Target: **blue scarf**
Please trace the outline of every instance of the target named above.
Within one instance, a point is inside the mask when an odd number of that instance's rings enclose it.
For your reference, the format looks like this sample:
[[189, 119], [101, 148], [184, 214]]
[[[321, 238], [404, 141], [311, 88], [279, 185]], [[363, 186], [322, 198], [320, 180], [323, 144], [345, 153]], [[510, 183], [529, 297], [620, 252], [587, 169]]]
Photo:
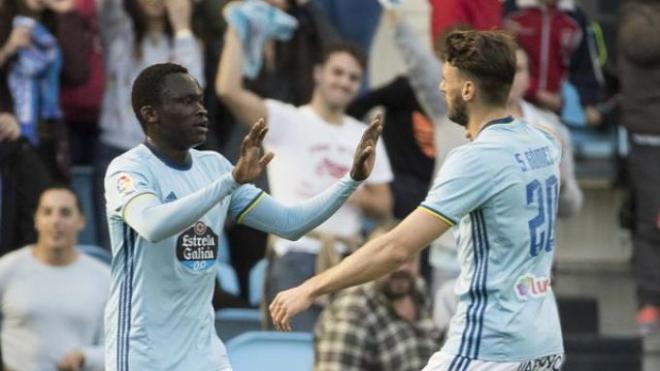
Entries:
[[224, 8], [224, 16], [227, 22], [236, 29], [244, 53], [243, 75], [251, 79], [255, 78], [261, 69], [264, 43], [271, 39], [286, 41], [290, 40], [299, 23], [295, 18], [261, 0], [247, 0], [239, 2], [232, 2]]
[[40, 142], [37, 129], [39, 120], [61, 119], [61, 111], [59, 105], [59, 80], [62, 61], [61, 53], [56, 39], [44, 26], [33, 19], [23, 16], [16, 16], [13, 20], [13, 27], [26, 26], [32, 28], [31, 35], [31, 45], [18, 51], [16, 60], [9, 66], [8, 83], [13, 97], [15, 114], [21, 126], [21, 132], [34, 146]]

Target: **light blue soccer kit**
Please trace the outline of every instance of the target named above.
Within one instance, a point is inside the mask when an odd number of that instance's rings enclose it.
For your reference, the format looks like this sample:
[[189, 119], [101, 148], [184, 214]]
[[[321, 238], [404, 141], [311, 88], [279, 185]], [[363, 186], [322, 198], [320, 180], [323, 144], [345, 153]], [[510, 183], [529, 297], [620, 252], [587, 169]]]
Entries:
[[460, 303], [451, 322], [447, 341], [440, 353], [451, 357], [445, 368], [432, 370], [462, 371], [472, 369], [469, 363], [479, 361], [506, 362], [522, 362], [535, 360], [543, 357], [563, 354], [562, 336], [556, 302], [551, 286], [551, 265], [553, 260], [555, 241], [554, 229], [560, 181], [559, 174], [561, 147], [554, 136], [521, 121], [507, 118], [490, 122], [471, 143], [458, 147], [451, 152], [420, 209], [442, 219], [450, 225], [457, 225], [458, 257], [461, 269], [455, 288]]
[[346, 176], [320, 195], [294, 207], [284, 207], [254, 186], [236, 184], [231, 174], [233, 167], [225, 158], [214, 152], [190, 150], [190, 162], [185, 166], [174, 164], [153, 148], [141, 144], [115, 159], [109, 166], [105, 181], [106, 202], [113, 255], [111, 292], [106, 311], [106, 371], [183, 370], [190, 371], [231, 370], [225, 349], [215, 332], [214, 313], [211, 303], [215, 281], [219, 239], [226, 217], [233, 218], [248, 225], [293, 239], [324, 221], [347, 199], [359, 183]]

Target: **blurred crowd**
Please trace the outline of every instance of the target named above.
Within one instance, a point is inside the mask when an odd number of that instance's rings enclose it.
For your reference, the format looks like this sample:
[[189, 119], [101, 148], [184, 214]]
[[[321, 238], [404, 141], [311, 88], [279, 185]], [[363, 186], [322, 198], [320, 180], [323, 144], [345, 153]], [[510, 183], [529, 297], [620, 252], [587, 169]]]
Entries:
[[[400, 8], [400, 0], [0, 0], [0, 351], [7, 370], [56, 370], [101, 369], [99, 327], [109, 268], [76, 253], [77, 236], [86, 223], [94, 223], [94, 245], [109, 250], [103, 183], [109, 161], [146, 139], [130, 105], [133, 80], [148, 65], [170, 61], [186, 67], [204, 89], [210, 134], [201, 149], [220, 152], [231, 161], [236, 160], [241, 140], [253, 122], [267, 115], [271, 129], [263, 144], [277, 156], [258, 185], [288, 204], [316, 195], [348, 170], [338, 158], [359, 139], [360, 122], [382, 113], [385, 123], [377, 165], [371, 177], [328, 222], [296, 242], [275, 239], [234, 222], [224, 226], [229, 255], [240, 285], [239, 293], [227, 293], [219, 282], [214, 307], [249, 306], [249, 274], [257, 261], [267, 259], [263, 301], [337, 262], [369, 237], [403, 218], [422, 202], [434, 175], [451, 149], [467, 142], [462, 128], [449, 122], [439, 89], [442, 62], [434, 48], [448, 31], [456, 29], [508, 29], [518, 42], [516, 77], [508, 100], [512, 115], [533, 125], [550, 126], [560, 134], [564, 145], [559, 217], [570, 217], [579, 211], [584, 200], [576, 170], [572, 134], [577, 130], [607, 131], [614, 127], [625, 127], [628, 152], [623, 172], [631, 197], [621, 213], [632, 233], [639, 310], [637, 320], [644, 334], [660, 329], [660, 141], [660, 38], [653, 35], [660, 21], [660, 1], [622, 1], [617, 28], [618, 45], [612, 45], [609, 62], [600, 28], [574, 0], [430, 0], [429, 35], [420, 35]], [[451, 286], [458, 272], [455, 241], [449, 232], [416, 260], [381, 280], [322, 300], [293, 324], [299, 330], [316, 332], [316, 370], [418, 370], [439, 346], [456, 302]], [[389, 57], [373, 53], [372, 43], [380, 25], [388, 28], [407, 72], [378, 87], [368, 83], [369, 60]], [[94, 170], [89, 178], [91, 215], [84, 215], [80, 197], [71, 190], [73, 170], [84, 166]], [[303, 154], [308, 142], [314, 142], [317, 152]], [[339, 116], [328, 115], [329, 106], [346, 113]]]

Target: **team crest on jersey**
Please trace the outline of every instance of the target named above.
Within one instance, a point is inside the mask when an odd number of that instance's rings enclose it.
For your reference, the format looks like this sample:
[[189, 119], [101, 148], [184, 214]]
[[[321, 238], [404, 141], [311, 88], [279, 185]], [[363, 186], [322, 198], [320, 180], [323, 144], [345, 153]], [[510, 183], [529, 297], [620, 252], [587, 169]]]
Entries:
[[132, 193], [135, 189], [135, 184], [133, 179], [130, 175], [126, 173], [123, 173], [118, 175], [117, 182], [117, 190], [120, 194], [125, 195]]
[[198, 221], [191, 227], [183, 232], [177, 239], [176, 252], [177, 258], [186, 267], [194, 271], [203, 271], [208, 269], [213, 266], [217, 258], [219, 241], [218, 236], [213, 230], [202, 221]]

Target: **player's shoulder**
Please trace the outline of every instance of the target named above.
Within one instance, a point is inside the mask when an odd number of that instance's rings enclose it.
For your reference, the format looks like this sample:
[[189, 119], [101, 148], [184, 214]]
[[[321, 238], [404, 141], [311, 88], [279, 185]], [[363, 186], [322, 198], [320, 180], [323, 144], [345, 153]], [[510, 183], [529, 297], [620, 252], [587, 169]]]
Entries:
[[106, 172], [106, 176], [121, 171], [138, 171], [149, 168], [149, 161], [154, 155], [143, 145], [141, 144], [133, 148], [114, 158], [110, 163]]
[[200, 162], [207, 166], [209, 166], [223, 170], [228, 170], [232, 168], [233, 164], [221, 154], [215, 151], [209, 150], [201, 150], [191, 149], [190, 152], [194, 163], [195, 162]]

